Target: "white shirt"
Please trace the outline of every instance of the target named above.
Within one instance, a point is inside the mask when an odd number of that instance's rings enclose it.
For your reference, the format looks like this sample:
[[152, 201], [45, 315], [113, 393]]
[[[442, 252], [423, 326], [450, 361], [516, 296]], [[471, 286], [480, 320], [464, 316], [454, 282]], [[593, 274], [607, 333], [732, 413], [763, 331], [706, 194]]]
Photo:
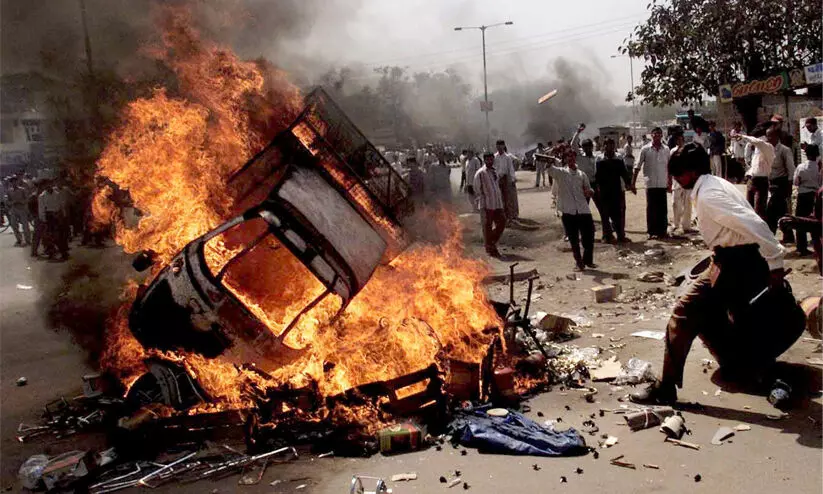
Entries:
[[775, 150], [775, 156], [769, 176], [770, 179], [782, 178], [783, 177], [789, 178], [794, 177], [795, 167], [791, 149], [779, 142], [774, 148]]
[[639, 159], [634, 170], [643, 170], [646, 188], [668, 188], [668, 163], [670, 156], [670, 149], [661, 143], [660, 148], [656, 149], [651, 142], [641, 148]]
[[754, 150], [752, 155], [751, 164], [747, 174], [753, 177], [768, 177], [771, 172], [771, 168], [775, 158], [775, 150], [774, 146], [763, 138], [756, 138], [740, 134], [740, 138], [753, 146]]
[[730, 133], [730, 139], [733, 157], [736, 159], [745, 159], [745, 154], [747, 143], [741, 140], [731, 139], [731, 138], [740, 133], [733, 130]]
[[744, 196], [733, 184], [721, 178], [707, 174], [699, 177], [691, 193], [700, 231], [709, 248], [735, 246], [755, 243], [760, 246], [760, 253], [768, 263], [771, 270], [782, 268], [785, 249], [777, 240], [764, 220], [757, 215]]
[[473, 181], [475, 176], [477, 172], [482, 166], [480, 160], [476, 155], [472, 157], [467, 159], [465, 167], [466, 174], [467, 180], [473, 187]]
[[46, 212], [59, 213], [62, 211], [62, 198], [60, 192], [54, 188], [53, 193], [46, 190], [41, 193], [38, 198], [38, 211], [41, 221], [46, 221]]
[[798, 193], [802, 193], [815, 192], [820, 187], [821, 181], [821, 176], [819, 167], [817, 161], [808, 161], [801, 164], [796, 168], [793, 182], [798, 188]]
[[587, 156], [581, 152], [579, 152], [576, 158], [577, 169], [586, 174], [590, 182], [594, 181], [596, 170], [596, 159], [594, 155], [590, 156]]
[[563, 214], [577, 215], [578, 214], [591, 214], [589, 206], [583, 190], [591, 190], [590, 182], [586, 174], [579, 169], [573, 170], [567, 167], [550, 166], [548, 172], [557, 186], [557, 191], [558, 195], [557, 206]]
[[515, 171], [513, 161], [510, 155], [505, 153], [496, 153], [494, 156], [494, 167], [498, 177], [507, 177], [508, 181], [515, 182]]
[[630, 143], [626, 143], [623, 148], [623, 158], [624, 164], [628, 167], [634, 168], [635, 160], [633, 149], [632, 145]]
[[820, 128], [816, 129], [814, 133], [809, 132], [807, 128], [803, 126], [800, 132], [800, 139], [802, 143], [810, 144], [814, 144], [819, 146], [823, 145], [823, 134]]
[[500, 209], [504, 209], [502, 194], [500, 190], [499, 181], [496, 170], [490, 169], [485, 165], [478, 170], [473, 179], [473, 185], [477, 199], [477, 204], [479, 209], [493, 210]]
[[705, 144], [707, 136], [707, 134], [699, 134], [695, 133], [692, 142], [696, 143], [700, 145], [705, 148]]

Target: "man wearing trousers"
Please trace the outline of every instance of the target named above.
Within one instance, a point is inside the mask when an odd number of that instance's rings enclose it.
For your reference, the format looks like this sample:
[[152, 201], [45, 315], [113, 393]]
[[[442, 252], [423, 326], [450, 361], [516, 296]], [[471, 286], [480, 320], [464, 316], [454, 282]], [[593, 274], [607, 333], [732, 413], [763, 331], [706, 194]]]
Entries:
[[[561, 217], [565, 232], [571, 246], [576, 265], [575, 270], [582, 271], [586, 268], [596, 268], [593, 259], [594, 225], [588, 201], [594, 194], [589, 182], [587, 175], [577, 168], [576, 159], [578, 154], [572, 149], [567, 149], [564, 159], [565, 167], [561, 167], [557, 162], [553, 162], [548, 172], [557, 185], [558, 193], [558, 205], [562, 213]], [[583, 249], [582, 255], [580, 247], [581, 240]]]
[[761, 128], [750, 136], [739, 133], [735, 135], [734, 139], [741, 140], [749, 144], [752, 151], [750, 165], [746, 173], [750, 179], [747, 190], [747, 200], [761, 218], [767, 220], [767, 212], [769, 180], [772, 164], [775, 159], [775, 149], [772, 143], [779, 140], [776, 129], [769, 127], [763, 135]]
[[484, 166], [477, 171], [473, 179], [473, 186], [481, 213], [485, 251], [491, 256], [496, 257], [500, 256], [497, 244], [505, 228], [506, 220], [504, 200], [501, 192], [499, 179], [495, 167], [495, 156], [490, 153], [484, 153]]
[[670, 149], [662, 144], [663, 133], [661, 128], [657, 127], [652, 130], [652, 142], [646, 145], [641, 149], [638, 161], [635, 167], [632, 183], [632, 190], [636, 192], [636, 181], [641, 171], [643, 171], [645, 180], [647, 205], [646, 217], [648, 234], [650, 239], [658, 239], [667, 237], [668, 219], [667, 192], [671, 190], [667, 168], [670, 155]]
[[726, 378], [760, 379], [769, 366], [800, 337], [805, 327], [805, 315], [798, 305], [784, 276], [783, 261], [785, 251], [763, 221], [733, 184], [711, 174], [709, 156], [701, 146], [689, 143], [675, 155], [670, 164], [671, 175], [686, 189], [691, 190], [701, 233], [706, 243], [713, 251], [712, 263], [677, 301], [666, 330], [664, 361], [661, 379], [647, 388], [631, 395], [631, 400], [640, 403], [671, 404], [677, 400], [676, 387], [682, 387], [686, 359], [695, 338], [699, 337], [717, 360]]

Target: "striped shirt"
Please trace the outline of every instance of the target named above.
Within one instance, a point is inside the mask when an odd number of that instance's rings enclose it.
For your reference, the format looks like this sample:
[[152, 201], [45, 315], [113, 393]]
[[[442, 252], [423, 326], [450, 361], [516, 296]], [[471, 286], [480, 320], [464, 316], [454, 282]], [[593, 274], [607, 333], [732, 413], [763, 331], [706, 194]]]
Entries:
[[494, 168], [490, 168], [485, 165], [478, 170], [474, 177], [473, 182], [474, 191], [476, 195], [479, 209], [490, 210], [504, 209], [504, 204], [497, 174]]

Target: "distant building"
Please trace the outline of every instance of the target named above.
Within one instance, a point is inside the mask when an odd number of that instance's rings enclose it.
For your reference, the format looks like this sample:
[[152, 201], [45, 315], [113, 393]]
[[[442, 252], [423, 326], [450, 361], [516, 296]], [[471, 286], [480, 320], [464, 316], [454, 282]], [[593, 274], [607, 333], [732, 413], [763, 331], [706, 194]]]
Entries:
[[55, 108], [63, 108], [67, 114], [70, 107], [75, 106], [80, 102], [80, 98], [71, 94], [74, 90], [68, 85], [33, 72], [3, 75], [0, 79], [0, 175], [4, 176], [20, 170], [25, 170], [33, 174], [44, 168], [54, 168], [66, 144], [65, 133], [65, 119], [58, 118], [55, 114]]

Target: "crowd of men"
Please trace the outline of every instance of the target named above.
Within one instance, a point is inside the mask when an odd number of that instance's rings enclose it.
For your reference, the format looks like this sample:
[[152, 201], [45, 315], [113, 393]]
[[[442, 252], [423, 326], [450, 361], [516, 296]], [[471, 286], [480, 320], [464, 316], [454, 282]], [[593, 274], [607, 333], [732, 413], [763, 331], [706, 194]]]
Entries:
[[[625, 234], [626, 208], [626, 191], [637, 195], [637, 180], [642, 175], [645, 186], [647, 231], [649, 239], [664, 239], [675, 233], [694, 233], [693, 196], [669, 172], [671, 158], [686, 145], [683, 132], [671, 132], [667, 144], [663, 143], [663, 130], [657, 126], [651, 132], [651, 139], [638, 150], [634, 149], [632, 136], [624, 136], [618, 153], [618, 143], [611, 139], [596, 142], [582, 137], [586, 124], [581, 125], [568, 141], [538, 143], [535, 158], [535, 188], [551, 187], [553, 206], [564, 227], [565, 235], [571, 245], [577, 271], [595, 266], [592, 257], [595, 228], [590, 209], [592, 202], [601, 217], [601, 241], [608, 243], [632, 242]], [[792, 149], [786, 145], [782, 119], [776, 116], [757, 126], [750, 135], [743, 134], [739, 121], [726, 138], [713, 121], [707, 121], [689, 112], [694, 133], [692, 142], [704, 150], [709, 158], [711, 174], [725, 179], [729, 173], [729, 161], [739, 164], [748, 183], [747, 200], [773, 233], [783, 230], [783, 243], [795, 243], [794, 229], [799, 231], [796, 242], [798, 255], [809, 255], [807, 233], [809, 231], [819, 260], [820, 234], [801, 219], [814, 217], [815, 199], [821, 186], [820, 155], [821, 133], [814, 118], [807, 119], [800, 146], [806, 162], [795, 168]], [[481, 213], [486, 253], [493, 256], [499, 255], [497, 244], [505, 227], [518, 225], [519, 210], [513, 157], [508, 152], [504, 141], [498, 140], [495, 153], [484, 153], [481, 161], [475, 153], [465, 149], [460, 157], [464, 179], [461, 184], [474, 210]], [[793, 185], [797, 190], [797, 201], [794, 216], [790, 216]], [[671, 231], [669, 217], [669, 200], [672, 211]], [[600, 148], [595, 155], [595, 143]]]
[[35, 258], [43, 257], [52, 260], [66, 261], [69, 256], [69, 243], [73, 237], [80, 237], [82, 246], [91, 243], [101, 245], [104, 237], [98, 232], [92, 232], [87, 225], [89, 203], [85, 201], [69, 187], [66, 181], [45, 178], [35, 179], [25, 173], [21, 172], [3, 179], [0, 194], [2, 210], [2, 223], [8, 222], [15, 236], [15, 247], [29, 247], [31, 256]]

